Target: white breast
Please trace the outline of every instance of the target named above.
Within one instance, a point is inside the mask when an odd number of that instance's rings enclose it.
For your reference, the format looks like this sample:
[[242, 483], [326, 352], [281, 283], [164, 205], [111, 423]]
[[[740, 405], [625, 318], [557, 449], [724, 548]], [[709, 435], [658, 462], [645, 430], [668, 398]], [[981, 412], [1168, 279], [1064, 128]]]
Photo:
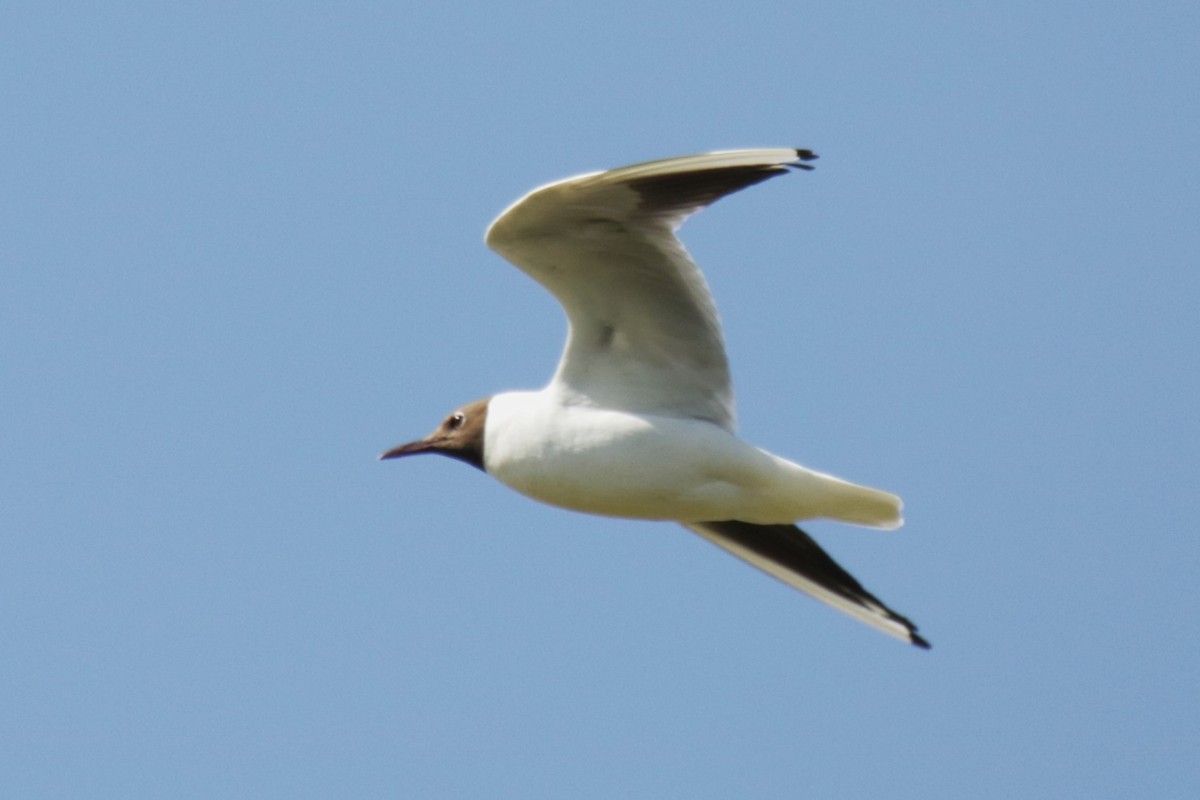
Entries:
[[483, 448], [487, 472], [518, 492], [545, 503], [582, 512], [621, 517], [699, 522], [735, 519], [763, 524], [826, 516], [864, 524], [888, 526], [898, 522], [898, 501], [892, 496], [817, 473], [749, 445], [717, 425], [705, 421], [653, 416], [568, 404], [551, 387], [540, 392], [505, 393], [491, 398]]

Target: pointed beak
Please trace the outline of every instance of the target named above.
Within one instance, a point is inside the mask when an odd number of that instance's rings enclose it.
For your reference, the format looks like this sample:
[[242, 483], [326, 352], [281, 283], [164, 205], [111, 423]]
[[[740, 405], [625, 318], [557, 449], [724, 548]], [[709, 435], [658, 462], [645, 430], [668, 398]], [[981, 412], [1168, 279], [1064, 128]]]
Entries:
[[397, 458], [412, 455], [436, 451], [436, 443], [427, 438], [394, 447], [383, 453], [379, 456], [379, 460], [384, 460]]

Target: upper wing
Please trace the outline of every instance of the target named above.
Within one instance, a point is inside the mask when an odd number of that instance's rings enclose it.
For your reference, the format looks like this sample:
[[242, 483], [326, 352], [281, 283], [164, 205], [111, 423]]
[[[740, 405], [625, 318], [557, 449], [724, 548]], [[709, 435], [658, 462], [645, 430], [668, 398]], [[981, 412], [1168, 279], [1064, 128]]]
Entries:
[[673, 233], [689, 215], [724, 196], [795, 168], [812, 169], [806, 162], [817, 157], [808, 149], [762, 149], [719, 152], [655, 161], [572, 178], [536, 189], [503, 212], [487, 231], [486, 243], [549, 290], [565, 308], [570, 325], [566, 347], [553, 380], [562, 388], [599, 407], [709, 420], [732, 431], [734, 424], [733, 398], [723, 341], [714, 301], [701, 273]]
[[688, 528], [743, 560], [807, 594], [830, 605], [883, 632], [926, 649], [931, 645], [917, 633], [917, 626], [885, 605], [831, 558], [808, 534], [793, 525], [758, 525], [735, 521], [687, 524]]

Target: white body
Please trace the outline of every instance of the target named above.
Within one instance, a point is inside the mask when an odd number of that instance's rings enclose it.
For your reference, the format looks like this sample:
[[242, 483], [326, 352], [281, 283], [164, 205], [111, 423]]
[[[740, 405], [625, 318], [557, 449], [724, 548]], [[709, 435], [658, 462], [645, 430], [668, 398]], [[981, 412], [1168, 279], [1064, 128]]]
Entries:
[[[673, 233], [683, 220], [721, 195], [796, 166], [798, 150], [780, 149], [723, 152], [647, 163], [561, 181], [536, 189], [506, 210], [488, 229], [487, 243], [551, 291], [564, 307], [570, 322], [567, 345], [551, 384], [541, 391], [494, 395], [489, 406], [484, 452], [486, 471], [518, 492], [556, 506], [602, 515], [687, 522], [738, 520], [764, 525], [821, 517], [882, 528], [901, 525], [899, 497], [821, 474], [756, 448], [736, 438], [732, 387], [715, 303], [701, 273]], [[713, 183], [697, 191], [689, 176], [711, 174], [726, 169], [730, 184]]]
[[486, 471], [511, 488], [534, 499], [567, 509], [608, 516], [690, 522], [737, 520], [759, 524], [788, 523], [803, 519], [826, 518], [872, 527], [895, 528], [901, 524], [899, 497], [814, 471], [750, 445], [718, 425], [704, 420], [633, 413], [575, 403], [554, 384], [539, 392], [512, 392], [494, 396], [490, 401], [484, 447]]

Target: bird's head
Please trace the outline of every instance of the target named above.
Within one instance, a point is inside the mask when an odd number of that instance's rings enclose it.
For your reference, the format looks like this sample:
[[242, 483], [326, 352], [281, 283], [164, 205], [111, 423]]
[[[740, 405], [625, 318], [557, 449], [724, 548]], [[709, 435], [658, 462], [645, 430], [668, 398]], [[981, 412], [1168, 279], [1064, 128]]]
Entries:
[[484, 470], [484, 435], [489, 397], [466, 405], [448, 415], [433, 433], [421, 439], [394, 447], [379, 456], [381, 460], [426, 453], [436, 453], [462, 461]]

